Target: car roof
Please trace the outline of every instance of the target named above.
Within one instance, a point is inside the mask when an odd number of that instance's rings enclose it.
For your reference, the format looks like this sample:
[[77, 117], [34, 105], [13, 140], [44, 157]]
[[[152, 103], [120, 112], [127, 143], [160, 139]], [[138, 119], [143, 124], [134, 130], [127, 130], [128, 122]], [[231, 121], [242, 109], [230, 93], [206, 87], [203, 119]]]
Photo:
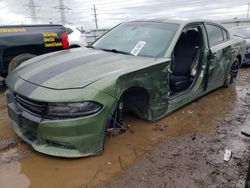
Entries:
[[212, 23], [218, 24], [221, 25], [221, 24], [215, 21], [206, 19], [193, 19], [171, 18], [156, 18], [154, 19], [145, 19], [133, 20], [131, 21], [136, 21], [151, 22], [158, 22], [169, 23], [184, 24], [192, 23], [197, 22]]
[[157, 18], [155, 19], [144, 19], [132, 20], [129, 22], [150, 22], [167, 23], [172, 23], [180, 25], [181, 27], [185, 27], [183, 26], [194, 23], [206, 23], [218, 25], [220, 27], [226, 30], [228, 30], [224, 25], [216, 21], [211, 20], [207, 19], [189, 19], [173, 18]]

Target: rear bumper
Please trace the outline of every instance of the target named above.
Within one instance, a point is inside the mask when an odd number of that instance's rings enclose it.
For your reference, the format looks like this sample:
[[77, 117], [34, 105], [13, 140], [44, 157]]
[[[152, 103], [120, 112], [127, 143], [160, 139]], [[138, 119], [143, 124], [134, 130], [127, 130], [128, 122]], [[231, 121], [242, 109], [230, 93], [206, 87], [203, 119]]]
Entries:
[[105, 133], [105, 129], [107, 121], [108, 116], [106, 112], [108, 110], [102, 110], [96, 114], [89, 116], [79, 118], [54, 120], [44, 119], [40, 117], [37, 117], [28, 112], [21, 109], [15, 101], [15, 97], [11, 93], [7, 91], [6, 93], [8, 105], [8, 113], [12, 123], [12, 127], [18, 136], [22, 138], [25, 142], [29, 144], [37, 151], [50, 155], [56, 156], [73, 158], [74, 157], [82, 157], [86, 156], [95, 155], [102, 151], [104, 142]]

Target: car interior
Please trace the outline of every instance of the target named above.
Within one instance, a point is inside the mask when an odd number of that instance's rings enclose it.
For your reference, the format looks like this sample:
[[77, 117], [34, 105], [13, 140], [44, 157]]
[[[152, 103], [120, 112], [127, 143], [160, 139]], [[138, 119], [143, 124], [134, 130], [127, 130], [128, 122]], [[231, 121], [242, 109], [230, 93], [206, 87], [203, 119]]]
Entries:
[[203, 40], [202, 30], [200, 26], [195, 26], [197, 27], [191, 27], [184, 29], [176, 45], [172, 54], [172, 62], [170, 80], [170, 85], [169, 83], [170, 91], [170, 95], [175, 95], [190, 88], [193, 84], [195, 81], [198, 74], [199, 74], [201, 58], [202, 58]]

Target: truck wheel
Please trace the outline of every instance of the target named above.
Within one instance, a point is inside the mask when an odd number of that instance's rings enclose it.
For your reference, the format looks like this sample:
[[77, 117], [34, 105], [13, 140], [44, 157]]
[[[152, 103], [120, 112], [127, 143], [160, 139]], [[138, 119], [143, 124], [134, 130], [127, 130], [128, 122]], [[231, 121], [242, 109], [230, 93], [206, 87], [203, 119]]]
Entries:
[[71, 45], [70, 48], [78, 48], [82, 46], [76, 45]]
[[23, 62], [36, 56], [37, 55], [32, 54], [24, 53], [26, 54], [21, 54], [13, 58], [10, 62], [8, 68], [8, 73], [9, 73], [15, 69], [17, 67]]
[[232, 64], [229, 72], [226, 78], [224, 85], [224, 87], [229, 87], [231, 85], [235, 84], [236, 82], [237, 77], [239, 68], [240, 66], [239, 60], [237, 59], [236, 58], [233, 64]]

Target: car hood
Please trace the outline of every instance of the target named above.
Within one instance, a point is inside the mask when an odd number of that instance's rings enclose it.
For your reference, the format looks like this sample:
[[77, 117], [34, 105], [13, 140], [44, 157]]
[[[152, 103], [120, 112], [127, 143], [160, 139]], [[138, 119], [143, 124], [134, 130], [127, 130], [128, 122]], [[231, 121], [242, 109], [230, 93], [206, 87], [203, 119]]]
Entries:
[[134, 70], [138, 68], [142, 67], [155, 61], [154, 58], [138, 57], [130, 55], [124, 55], [111, 52], [105, 52], [100, 50], [79, 48], [79, 49], [66, 50], [61, 52], [49, 54], [37, 57], [27, 61], [20, 66], [17, 70], [12, 73], [12, 77], [17, 77], [20, 79], [38, 86], [55, 89], [63, 89], [80, 88], [85, 87], [105, 77], [115, 75], [120, 75], [125, 72], [129, 70]]

